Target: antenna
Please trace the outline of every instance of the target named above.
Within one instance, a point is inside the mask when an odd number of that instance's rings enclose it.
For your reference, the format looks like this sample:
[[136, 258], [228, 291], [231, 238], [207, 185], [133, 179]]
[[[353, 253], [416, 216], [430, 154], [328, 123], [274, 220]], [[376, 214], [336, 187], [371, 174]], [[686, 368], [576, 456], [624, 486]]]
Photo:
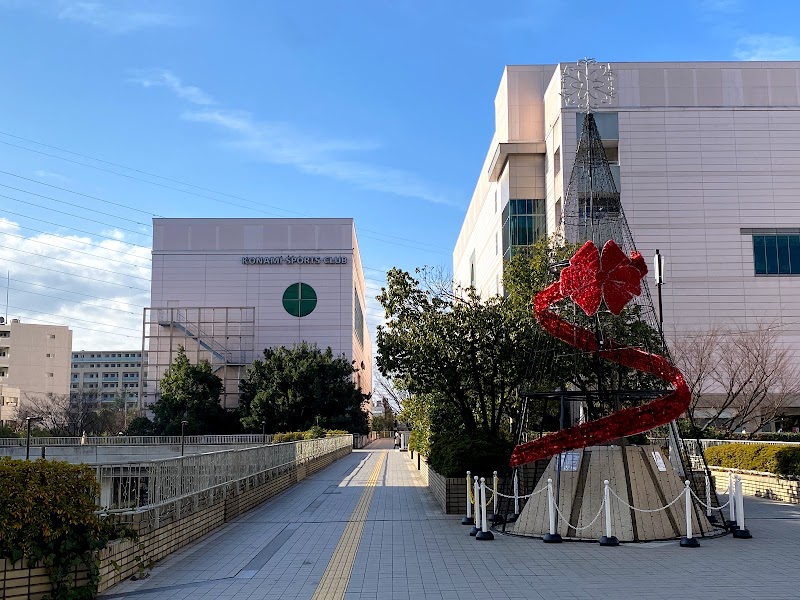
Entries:
[[8, 316], [9, 298], [10, 276], [10, 269], [7, 273], [6, 299], [6, 305], [4, 322], [8, 322]]

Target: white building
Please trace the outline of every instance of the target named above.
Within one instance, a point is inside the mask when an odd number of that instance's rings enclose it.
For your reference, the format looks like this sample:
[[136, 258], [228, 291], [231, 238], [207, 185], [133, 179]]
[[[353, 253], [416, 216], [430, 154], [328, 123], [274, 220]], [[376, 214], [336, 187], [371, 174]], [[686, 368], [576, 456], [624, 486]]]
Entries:
[[43, 325], [22, 323], [19, 319], [12, 319], [10, 323], [0, 324], [0, 422], [15, 421], [17, 408], [25, 403], [26, 398], [51, 394], [65, 395], [69, 393], [70, 369], [70, 356], [72, 341], [72, 331], [66, 326]]
[[[667, 261], [664, 303], [664, 330], [668, 337], [716, 324], [754, 329], [769, 324], [781, 332], [781, 342], [796, 349], [800, 341], [800, 81], [800, 62], [712, 62], [704, 63], [614, 63], [616, 97], [594, 113], [637, 247], [648, 260], [658, 248]], [[529, 245], [541, 235], [562, 231], [564, 198], [584, 115], [562, 102], [560, 75], [563, 65], [506, 66], [495, 101], [496, 128], [453, 254], [454, 280], [463, 287], [473, 283], [484, 296], [502, 292], [502, 270], [515, 245]]]
[[334, 219], [154, 219], [151, 308], [145, 310], [144, 333], [148, 356], [147, 380], [151, 393], [144, 405], [150, 404], [158, 397], [158, 380], [172, 361], [179, 346], [184, 346], [191, 361], [206, 358], [225, 383], [224, 406], [231, 407], [238, 405], [238, 381], [255, 358], [261, 357], [265, 348], [279, 346], [291, 347], [304, 342], [315, 343], [323, 351], [330, 346], [335, 356], [344, 355], [358, 369], [353, 378], [365, 393], [371, 392], [372, 370], [372, 351], [365, 318], [365, 285], [353, 219]]
[[84, 398], [96, 398], [99, 403], [122, 402], [126, 405], [137, 405], [139, 396], [141, 372], [147, 363], [147, 354], [140, 349], [117, 350], [73, 351], [71, 357], [71, 370], [70, 391], [71, 395], [84, 394]]

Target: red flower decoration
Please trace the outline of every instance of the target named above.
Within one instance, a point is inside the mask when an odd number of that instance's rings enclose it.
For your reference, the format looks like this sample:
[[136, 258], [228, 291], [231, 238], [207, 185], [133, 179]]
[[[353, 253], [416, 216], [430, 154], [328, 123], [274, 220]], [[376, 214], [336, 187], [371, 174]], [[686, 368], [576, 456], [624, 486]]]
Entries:
[[628, 258], [612, 239], [604, 244], [602, 256], [592, 241], [587, 241], [570, 260], [570, 266], [562, 270], [560, 280], [560, 288], [562, 296], [568, 296], [589, 315], [596, 314], [602, 299], [613, 314], [618, 315], [632, 298], [641, 294], [640, 280], [647, 274], [646, 264], [641, 254], [635, 252]]

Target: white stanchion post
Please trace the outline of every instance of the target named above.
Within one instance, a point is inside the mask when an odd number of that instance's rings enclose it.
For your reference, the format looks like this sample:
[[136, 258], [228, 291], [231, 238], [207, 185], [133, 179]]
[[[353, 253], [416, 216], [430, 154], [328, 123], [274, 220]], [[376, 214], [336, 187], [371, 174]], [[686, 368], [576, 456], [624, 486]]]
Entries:
[[680, 545], [682, 547], [698, 547], [699, 543], [696, 538], [694, 538], [692, 530], [692, 512], [690, 481], [685, 479], [685, 511], [686, 535], [681, 538]]
[[735, 491], [734, 478], [733, 474], [729, 472], [728, 498], [729, 516], [729, 525], [735, 528], [736, 524]]
[[745, 522], [745, 518], [743, 498], [742, 481], [741, 476], [736, 476], [735, 481], [735, 498], [737, 506], [736, 508], [737, 524], [738, 527], [733, 532], [734, 537], [740, 539], [748, 539], [752, 537], [751, 533], [746, 529]]
[[548, 478], [547, 483], [548, 514], [549, 522], [549, 532], [543, 536], [543, 541], [546, 543], [560, 543], [562, 540], [561, 536], [556, 531], [556, 511], [552, 478]]
[[473, 488], [474, 510], [474, 523], [469, 533], [470, 536], [476, 536], [480, 531], [481, 514], [480, 509], [480, 493], [479, 480], [478, 476], [474, 476]]
[[471, 472], [467, 470], [466, 479], [466, 516], [461, 520], [462, 525], [474, 525], [474, 520], [472, 516], [472, 503], [470, 499], [471, 476]]
[[604, 493], [605, 527], [605, 534], [600, 538], [599, 543], [602, 546], [618, 546], [619, 542], [617, 538], [612, 535], [611, 528], [610, 492], [609, 484], [609, 480], [604, 480]]
[[485, 478], [480, 478], [480, 495], [481, 525], [481, 531], [478, 532], [475, 537], [479, 540], [490, 540], [494, 539], [493, 533], [488, 528], [486, 493], [486, 489]]
[[712, 517], [711, 497], [710, 482], [710, 478], [708, 474], [705, 474], [705, 493], [706, 515], [708, 517]]
[[494, 490], [492, 498], [492, 512], [489, 521], [494, 524], [502, 521], [502, 517], [498, 514], [499, 483], [498, 472], [493, 470], [493, 488]]

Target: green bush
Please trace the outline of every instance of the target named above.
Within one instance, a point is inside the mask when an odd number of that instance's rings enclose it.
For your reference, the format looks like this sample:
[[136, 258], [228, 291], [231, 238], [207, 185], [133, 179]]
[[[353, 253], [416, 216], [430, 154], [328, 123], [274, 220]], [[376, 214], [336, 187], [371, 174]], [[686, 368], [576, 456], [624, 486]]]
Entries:
[[305, 439], [314, 439], [326, 437], [326, 430], [321, 427], [317, 426], [312, 426], [309, 430], [305, 432]]
[[330, 430], [326, 430], [326, 432], [325, 436], [328, 437], [332, 437], [342, 435], [350, 435], [350, 432], [344, 430], [336, 429], [328, 429]]
[[709, 465], [736, 469], [766, 472], [786, 476], [800, 476], [800, 447], [771, 444], [743, 444], [732, 443], [709, 447], [705, 452], [706, 461]]
[[[99, 568], [95, 556], [110, 540], [130, 535], [109, 521], [96, 516], [95, 499], [100, 490], [91, 467], [53, 461], [19, 461], [5, 457], [0, 460], [0, 488], [4, 494], [0, 505], [0, 557], [13, 563], [23, 558], [32, 566], [43, 565], [49, 573], [53, 591], [49, 597], [53, 600], [67, 600], [96, 597], [99, 580]], [[89, 576], [89, 583], [79, 588], [70, 588], [70, 577], [76, 568], [85, 567]]]
[[278, 433], [274, 434], [272, 439], [272, 443], [278, 443], [298, 441], [306, 439], [306, 432], [285, 432], [283, 433]]
[[474, 474], [486, 477], [490, 477], [493, 471], [504, 472], [507, 468], [513, 446], [511, 442], [502, 439], [473, 436], [462, 434], [441, 434], [434, 437], [431, 447], [428, 461], [431, 468], [440, 474], [447, 477], [465, 477], [467, 469]]

